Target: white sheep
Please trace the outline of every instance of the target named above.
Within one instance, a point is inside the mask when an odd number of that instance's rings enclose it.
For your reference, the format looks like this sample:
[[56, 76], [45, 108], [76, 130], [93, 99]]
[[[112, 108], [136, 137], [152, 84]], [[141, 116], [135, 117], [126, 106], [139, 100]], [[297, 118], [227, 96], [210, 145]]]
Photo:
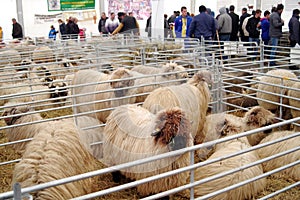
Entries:
[[[231, 121], [237, 121], [237, 123], [241, 123], [243, 126], [243, 131], [247, 131], [266, 126], [278, 122], [275, 118], [274, 114], [260, 106], [255, 106], [245, 113], [244, 117], [238, 117], [232, 114], [221, 113], [211, 114], [206, 117], [206, 122], [204, 126], [205, 138], [203, 143], [215, 140], [227, 135], [223, 130], [228, 120]], [[273, 130], [271, 129], [265, 131], [249, 135], [247, 137], [249, 144], [253, 146], [257, 144]], [[199, 159], [204, 160], [208, 158], [206, 157], [214, 151], [213, 147], [209, 147], [203, 148], [197, 151]]]
[[60, 97], [67, 96], [67, 92], [66, 83], [65, 83], [61, 80], [62, 81], [58, 80], [48, 86], [44, 85], [45, 83], [40, 82], [36, 82], [34, 83], [38, 85], [28, 85], [26, 80], [24, 83], [12, 84], [8, 84], [0, 90], [0, 94], [1, 96], [8, 95], [15, 95], [12, 99], [12, 97], [3, 98], [0, 102], [1, 105], [4, 105], [5, 103], [12, 102], [19, 103], [30, 102], [35, 105], [35, 109], [43, 109], [53, 107], [58, 105], [54, 105], [52, 104], [58, 101], [63, 102], [67, 99], [63, 98], [62, 98], [58, 100], [57, 97]]
[[[17, 106], [19, 107], [13, 106], [16, 104], [14, 104], [9, 103], [5, 105], [11, 107], [6, 108], [2, 114], [3, 117], [7, 117], [4, 120], [7, 126], [18, 124], [23, 124], [29, 122], [39, 121], [43, 119], [39, 114], [26, 114], [23, 113], [29, 113], [27, 112], [34, 111], [28, 106]], [[9, 142], [15, 141], [32, 138], [32, 137], [42, 129], [44, 128], [44, 123], [35, 123], [37, 124], [33, 124], [15, 127], [7, 129], [6, 130], [6, 134]], [[17, 153], [23, 154], [23, 153], [28, 142], [20, 142], [22, 143], [17, 143], [12, 145], [13, 149], [14, 148]], [[19, 114], [25, 114], [21, 116], [13, 116]]]
[[[134, 81], [133, 79], [114, 81], [112, 81], [116, 79], [129, 78], [131, 77], [129, 70], [123, 68], [119, 68], [109, 75], [99, 72], [92, 70], [81, 70], [75, 73], [72, 84], [75, 88], [71, 91], [73, 95], [80, 95], [84, 94], [84, 96], [76, 96], [73, 101], [74, 104], [87, 103], [87, 105], [77, 106], [75, 107], [74, 112], [77, 113], [89, 112], [102, 109], [115, 107], [126, 104], [135, 102], [135, 98], [127, 98], [126, 96], [130, 95], [135, 94], [135, 89], [121, 89], [125, 87], [129, 87], [134, 85]], [[98, 111], [97, 113], [89, 114], [89, 116], [94, 117], [101, 121], [105, 124], [107, 116], [112, 112], [109, 110], [107, 111]], [[77, 86], [75, 85], [85, 84], [90, 83], [92, 85]], [[110, 100], [108, 99], [115, 98], [119, 98], [122, 97], [126, 97], [122, 99]], [[101, 92], [105, 90], [114, 90], [109, 92]], [[106, 83], [100, 83], [104, 81], [109, 81]], [[105, 102], [93, 102], [96, 101], [101, 101], [101, 100]], [[96, 82], [98, 84], [92, 84]]]
[[208, 85], [212, 83], [212, 75], [209, 71], [205, 70], [201, 70], [194, 75], [187, 83], [179, 85], [174, 86], [162, 87], [157, 89], [150, 93], [148, 97], [144, 101], [143, 107], [149, 110], [150, 112], [155, 113], [163, 109], [175, 107], [176, 106], [182, 108], [186, 113], [188, 118], [192, 123], [192, 133], [196, 144], [199, 144], [203, 142], [205, 135], [203, 129], [205, 122], [208, 105], [210, 98], [210, 93]]
[[[299, 136], [290, 139], [261, 148], [257, 150], [258, 154], [261, 158], [265, 158], [293, 148], [298, 147], [300, 146], [300, 140]], [[299, 160], [300, 156], [300, 152], [299, 150], [288, 154], [271, 160], [263, 163], [263, 168], [265, 172], [281, 167], [295, 161]], [[275, 176], [279, 176], [285, 174], [289, 176], [295, 180], [298, 181], [300, 180], [300, 169], [299, 165], [294, 166], [278, 173], [272, 175]], [[272, 141], [277, 139], [286, 137], [296, 132], [290, 131], [277, 131], [272, 133], [263, 139], [260, 143], [261, 144]]]
[[50, 47], [46, 46], [40, 46], [35, 48], [32, 54], [32, 61], [38, 64], [41, 63], [50, 62], [54, 62], [55, 60], [53, 51]]
[[[130, 71], [130, 74], [134, 77], [136, 77], [135, 82], [135, 86], [137, 86], [136, 90], [136, 94], [142, 94], [144, 95], [137, 96], [136, 99], [135, 103], [137, 103], [144, 102], [144, 101], [148, 95], [142, 93], [149, 93], [158, 88], [164, 86], [172, 85], [176, 85], [180, 84], [184, 82], [184, 80], [179, 81], [175, 82], [167, 82], [171, 80], [176, 80], [175, 76], [163, 75], [154, 76], [148, 77], [142, 77], [146, 75], [134, 71]], [[146, 86], [142, 86], [144, 85], [148, 85]], [[152, 84], [150, 85], [147, 84]]]
[[[103, 153], [104, 157], [103, 161], [106, 165], [111, 166], [136, 160], [176, 150], [193, 145], [193, 139], [191, 134], [190, 123], [181, 109], [177, 108], [173, 108], [161, 111], [155, 115], [151, 113], [147, 110], [137, 105], [125, 105], [116, 108], [109, 116], [104, 131], [104, 142]], [[179, 156], [166, 158], [149, 163], [128, 168], [121, 171], [127, 178], [138, 180], [147, 177], [168, 171], [177, 169], [189, 165], [189, 153]], [[167, 190], [184, 184], [189, 172], [175, 175], [137, 186], [138, 193], [143, 196]], [[114, 181], [119, 178], [114, 173]]]
[[[256, 95], [259, 99], [257, 100], [259, 105], [267, 109], [272, 111], [276, 111], [278, 107], [278, 106], [272, 103], [266, 102], [263, 100], [268, 100], [276, 103], [280, 103], [280, 94], [287, 95], [288, 88], [283, 88], [280, 86], [291, 87], [295, 82], [296, 81], [291, 79], [297, 79], [297, 76], [292, 72], [288, 70], [282, 69], [275, 69], [277, 70], [272, 70], [266, 73], [266, 75], [261, 77], [260, 82], [257, 89], [261, 91], [257, 91]], [[287, 103], [288, 105], [288, 100], [287, 98], [283, 98], [282, 104], [286, 105]], [[275, 84], [275, 86], [267, 85], [265, 84]], [[268, 94], [264, 92], [270, 92], [275, 94]], [[271, 77], [274, 76], [276, 77]]]
[[[229, 186], [255, 177], [263, 174], [262, 165], [255, 165], [255, 166], [242, 170], [208, 182], [206, 182], [195, 187], [194, 190], [195, 197], [199, 197], [216, 191]], [[199, 180], [225, 172], [229, 170], [233, 170], [243, 166], [254, 162], [260, 159], [255, 151], [251, 151], [237, 156], [212, 163], [196, 169], [194, 177], [195, 181]], [[266, 179], [260, 179], [255, 181], [213, 197], [209, 199], [225, 199], [229, 200], [244, 199], [250, 199], [257, 195], [259, 192], [263, 191], [266, 185]], [[249, 148], [250, 146], [247, 139], [243, 137], [222, 143], [216, 144], [215, 151], [208, 159], [207, 161], [225, 156]], [[239, 120], [230, 117], [227, 118], [223, 128], [222, 127], [223, 135], [230, 135], [239, 133], [243, 132], [243, 123]]]
[[[95, 170], [96, 163], [95, 160], [82, 144], [80, 142], [78, 135], [78, 129], [67, 118], [66, 120], [52, 121], [47, 123], [34, 137], [32, 141], [28, 143], [21, 161], [14, 166], [12, 185], [17, 182], [20, 183], [23, 188], [61, 179]], [[35, 199], [69, 199], [88, 194], [94, 191], [95, 181], [93, 178], [83, 179], [84, 180], [77, 181], [54, 187], [48, 188], [32, 193]]]
[[174, 72], [180, 72], [175, 74], [163, 75], [167, 77], [168, 77], [169, 80], [184, 79], [185, 79], [189, 76], [188, 75], [185, 68], [182, 66], [175, 63], [170, 62], [165, 64], [160, 67], [142, 66], [136, 66], [131, 69], [133, 71], [140, 72], [138, 73], [145, 74], [158, 74]]
[[[292, 107], [291, 111], [291, 115], [292, 113], [293, 118], [300, 117], [300, 105], [299, 101], [300, 97], [300, 82], [296, 82], [288, 92], [288, 95], [289, 97], [298, 98], [296, 99], [289, 98], [289, 105], [295, 108], [294, 110]], [[295, 124], [294, 129], [296, 131], [300, 131], [300, 125], [296, 126]], [[296, 122], [299, 124], [300, 124], [300, 121]], [[298, 90], [295, 90], [296, 89]]]

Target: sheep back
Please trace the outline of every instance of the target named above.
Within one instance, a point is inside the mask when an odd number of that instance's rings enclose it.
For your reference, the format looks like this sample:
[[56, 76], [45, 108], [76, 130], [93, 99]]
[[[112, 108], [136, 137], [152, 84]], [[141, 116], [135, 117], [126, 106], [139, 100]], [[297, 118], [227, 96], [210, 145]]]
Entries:
[[[295, 137], [297, 138], [293, 138], [277, 143], [261, 148], [257, 150], [258, 154], [261, 158], [265, 158], [276, 154], [299, 146], [300, 144], [300, 137]], [[263, 163], [263, 168], [265, 172], [270, 171], [279, 167], [281, 167], [292, 162], [299, 160], [300, 156], [300, 151], [296, 151], [296, 152], [291, 153], [271, 160]], [[298, 166], [294, 166], [278, 173], [272, 175], [277, 176], [279, 176], [283, 174], [286, 174], [295, 180], [298, 181], [300, 180], [300, 167]], [[263, 139], [260, 143], [260, 144], [272, 141], [281, 138], [285, 137], [295, 132], [291, 131], [277, 131], [272, 133]]]
[[[261, 165], [257, 165], [243, 170], [202, 184], [195, 187], [195, 197], [202, 196], [216, 191], [229, 186], [249, 179], [257, 176], [263, 174], [263, 171]], [[252, 151], [247, 153], [224, 160], [200, 167], [195, 170], [195, 180], [199, 180], [221, 173], [226, 171], [235, 169], [259, 160], [257, 153]], [[239, 199], [251, 199], [265, 188], [266, 184], [266, 179], [259, 179], [258, 181], [252, 182], [240, 187], [210, 198], [215, 200], [220, 199], [234, 200]], [[208, 160], [222, 157], [229, 154], [235, 153], [244, 149], [249, 148], [249, 144], [242, 142], [238, 140], [233, 140], [225, 144], [217, 145], [216, 151], [210, 156]]]
[[[287, 94], [287, 89], [279, 87], [283, 84], [283, 86], [290, 87], [296, 82], [292, 80], [289, 79], [297, 79], [297, 77], [294, 73], [284, 69], [275, 69], [277, 70], [272, 70], [266, 73], [266, 76], [261, 77], [261, 81], [258, 85], [258, 90], [262, 90], [256, 93], [257, 98], [260, 98], [257, 100], [259, 105], [269, 110], [276, 110], [278, 106], [274, 104], [263, 101], [263, 100], [267, 100], [278, 103], [280, 102], [280, 97], [281, 91], [282, 89], [282, 94], [285, 95]], [[288, 104], [288, 101], [285, 97], [283, 100], [283, 104]], [[265, 91], [274, 93], [279, 95], [277, 95], [264, 93]], [[278, 85], [279, 86], [276, 86], [266, 85], [266, 83]], [[269, 76], [267, 75], [278, 76], [278, 78]], [[259, 99], [264, 99], [262, 100]]]
[[[295, 108], [300, 109], [300, 101], [299, 103], [300, 95], [300, 91], [293, 90], [292, 88], [294, 88], [300, 90], [300, 82], [296, 82], [288, 92], [288, 96], [296, 98], [299, 98], [297, 99], [289, 99], [289, 105]], [[300, 117], [300, 111], [292, 108], [291, 111], [291, 115], [292, 113], [293, 118]], [[296, 126], [295, 124], [294, 129], [296, 131], [300, 131], [300, 126]], [[299, 124], [300, 124], [300, 121], [296, 122]]]
[[144, 101], [143, 107], [149, 110], [150, 112], [155, 113], [163, 109], [171, 108], [176, 106], [182, 108], [186, 113], [188, 118], [192, 123], [192, 133], [196, 144], [202, 143], [204, 139], [205, 135], [203, 131], [208, 105], [210, 98], [210, 94], [208, 88], [203, 88], [202, 92], [196, 87], [189, 84], [182, 84], [182, 85], [159, 88], [150, 93], [148, 97]]
[[[63, 120], [56, 122], [54, 121], [49, 123], [44, 129], [40, 131], [28, 145], [20, 162], [16, 164], [13, 174], [13, 183], [19, 182], [23, 188], [64, 178], [84, 173], [95, 169], [95, 163], [92, 157], [81, 144], [77, 135], [77, 130], [73, 123], [70, 123], [70, 120]], [[41, 190], [32, 195], [37, 199], [68, 199], [87, 194], [93, 192], [93, 182], [92, 178], [89, 178], [66, 184]]]

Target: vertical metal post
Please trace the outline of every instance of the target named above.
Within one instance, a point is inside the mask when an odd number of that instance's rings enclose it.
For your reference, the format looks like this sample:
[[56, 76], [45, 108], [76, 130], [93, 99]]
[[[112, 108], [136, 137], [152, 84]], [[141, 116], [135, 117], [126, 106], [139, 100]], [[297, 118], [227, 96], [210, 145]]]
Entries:
[[[195, 155], [194, 151], [191, 151], [190, 154], [190, 164], [191, 166], [194, 165], [194, 153]], [[193, 168], [190, 172], [190, 183], [193, 183], [194, 181], [194, 170]], [[194, 187], [190, 188], [190, 200], [193, 200], [194, 198]]]
[[25, 35], [25, 29], [24, 24], [23, 13], [22, 0], [16, 0], [17, 13], [17, 17], [18, 23], [22, 26], [23, 34], [23, 38]]
[[265, 55], [264, 48], [264, 44], [261, 39], [260, 44], [260, 53], [261, 51], [260, 58], [260, 72], [263, 73], [264, 63], [264, 53]]
[[21, 194], [21, 187], [20, 182], [19, 184], [18, 182], [13, 185], [14, 198], [12, 199], [17, 200], [21, 200], [22, 195]]

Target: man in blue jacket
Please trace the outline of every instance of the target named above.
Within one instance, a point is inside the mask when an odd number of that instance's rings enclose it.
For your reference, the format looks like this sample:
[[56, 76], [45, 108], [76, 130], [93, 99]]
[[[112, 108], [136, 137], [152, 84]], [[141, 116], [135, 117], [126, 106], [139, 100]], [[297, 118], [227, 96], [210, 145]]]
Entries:
[[212, 40], [216, 32], [216, 27], [214, 18], [210, 15], [206, 13], [207, 8], [203, 5], [202, 4], [199, 8], [199, 10], [200, 14], [199, 14], [194, 17], [190, 26], [189, 33], [189, 37], [201, 39], [202, 35], [204, 39], [205, 40]]
[[175, 21], [175, 32], [176, 38], [185, 38], [189, 36], [189, 28], [192, 21], [192, 17], [188, 16], [187, 13], [187, 9], [184, 5], [182, 8], [181, 6], [181, 11], [182, 15], [176, 18]]

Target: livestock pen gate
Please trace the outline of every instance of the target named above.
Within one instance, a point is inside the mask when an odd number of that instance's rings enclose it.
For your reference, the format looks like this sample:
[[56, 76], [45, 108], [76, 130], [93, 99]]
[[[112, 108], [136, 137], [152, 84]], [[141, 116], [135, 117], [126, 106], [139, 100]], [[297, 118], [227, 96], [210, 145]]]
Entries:
[[[228, 42], [210, 42], [191, 40], [187, 48], [183, 47], [186, 42], [179, 40], [162, 41], [148, 38], [119, 36], [114, 38], [106, 37], [88, 38], [84, 41], [59, 41], [51, 42], [7, 44], [5, 48], [0, 49], [1, 82], [0, 109], [1, 113], [0, 142], [0, 176], [1, 182], [0, 199], [28, 197], [34, 199], [42, 191], [68, 186], [80, 180], [92, 179], [94, 188], [86, 191], [91, 192], [70, 197], [76, 199], [155, 199], [171, 195], [176, 199], [218, 199], [221, 195], [228, 200], [239, 189], [241, 199], [267, 199], [299, 199], [300, 171], [299, 95], [300, 91], [299, 70], [295, 67], [299, 65], [300, 53], [295, 49], [278, 45], [276, 52], [276, 66], [272, 67], [268, 65], [270, 60], [268, 56], [270, 46], [259, 45], [252, 43]], [[152, 91], [144, 89], [181, 84], [203, 69], [209, 70], [214, 78], [210, 88], [211, 97], [207, 115], [224, 113], [241, 118], [254, 106], [267, 104], [275, 107], [274, 114], [277, 123], [269, 124], [250, 130], [208, 140], [204, 143], [188, 147], [182, 149], [113, 166], [107, 166], [102, 159], [103, 131], [105, 123], [92, 120], [105, 113], [109, 113], [121, 105], [131, 103], [142, 105], [144, 101], [136, 102], [137, 97], [145, 98]], [[17, 177], [14, 171], [15, 166], [22, 162], [24, 152], [30, 155], [30, 143], [36, 135], [37, 125], [42, 133], [49, 122], [58, 122], [64, 119], [70, 119], [69, 123], [79, 128], [78, 137], [85, 148], [94, 158], [88, 161], [96, 165], [93, 171], [67, 176], [62, 174], [60, 179], [54, 180], [50, 178], [46, 181], [24, 186], [11, 178]], [[125, 171], [133, 167], [178, 156], [189, 154], [188, 165], [138, 180], [124, 180], [120, 183], [114, 182], [111, 173], [118, 171]], [[188, 171], [185, 183], [169, 190], [143, 196], [139, 194], [136, 188], [140, 185]], [[265, 137], [280, 133], [273, 139], [226, 154], [225, 148], [223, 154], [215, 158], [212, 150], [220, 148], [224, 144], [241, 140], [247, 136], [251, 137], [271, 130]], [[133, 68], [139, 66], [147, 66], [159, 69], [169, 66], [184, 66], [184, 71], [161, 71], [151, 74], [130, 75]], [[250, 154], [259, 154], [260, 150], [269, 147], [279, 149], [267, 157], [257, 156], [255, 161], [249, 162], [242, 160]], [[210, 169], [222, 169], [222, 163], [230, 164], [235, 157], [240, 161], [237, 166], [225, 168], [211, 175], [200, 172]], [[115, 79], [110, 78], [113, 71], [124, 69], [129, 75]], [[223, 129], [228, 119], [224, 116], [221, 120], [221, 128], [210, 124], [209, 129]], [[43, 172], [33, 172], [25, 168], [22, 173], [41, 177]], [[27, 115], [34, 115], [40, 117], [24, 122], [18, 120]], [[262, 169], [260, 174], [245, 174], [255, 168]], [[268, 72], [282, 69], [289, 74], [273, 74]], [[20, 106], [30, 107], [25, 113], [16, 112]], [[93, 72], [79, 80], [79, 72]], [[130, 84], [120, 87], [112, 87], [122, 81]], [[205, 159], [197, 153], [202, 150], [208, 152]], [[276, 79], [275, 83], [265, 81], [266, 77]], [[71, 162], [69, 166], [57, 166], [72, 171]], [[279, 164], [271, 168], [265, 167], [272, 162]], [[262, 94], [272, 96], [268, 99], [261, 98]], [[86, 122], [80, 117], [91, 117]], [[278, 143], [288, 148], [278, 148]], [[252, 188], [258, 183], [262, 188]], [[269, 86], [275, 90], [268, 90], [264, 86]], [[7, 109], [14, 115], [8, 115]], [[288, 134], [280, 135], [285, 130]], [[107, 78], [101, 80], [100, 75]], [[105, 106], [97, 107], [98, 103]], [[177, 77], [171, 79], [164, 77]], [[216, 123], [220, 122], [215, 118]]]

